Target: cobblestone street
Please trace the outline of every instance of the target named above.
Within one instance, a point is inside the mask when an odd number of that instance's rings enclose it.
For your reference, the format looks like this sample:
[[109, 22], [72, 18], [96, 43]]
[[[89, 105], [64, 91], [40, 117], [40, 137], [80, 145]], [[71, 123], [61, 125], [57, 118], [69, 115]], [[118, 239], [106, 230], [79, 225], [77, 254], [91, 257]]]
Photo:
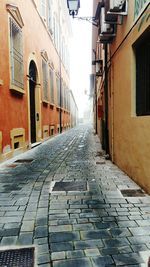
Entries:
[[[49, 140], [31, 150], [16, 157], [0, 165], [0, 249], [7, 247], [18, 247], [35, 246], [36, 250], [36, 266], [45, 267], [96, 267], [115, 266], [146, 267], [150, 253], [150, 198], [147, 194], [142, 195], [140, 187], [136, 184], [124, 173], [110, 161], [105, 159], [102, 152], [98, 137], [94, 135], [91, 126], [81, 125]], [[126, 197], [122, 195], [121, 190], [126, 190], [129, 189], [135, 189], [139, 195]]]

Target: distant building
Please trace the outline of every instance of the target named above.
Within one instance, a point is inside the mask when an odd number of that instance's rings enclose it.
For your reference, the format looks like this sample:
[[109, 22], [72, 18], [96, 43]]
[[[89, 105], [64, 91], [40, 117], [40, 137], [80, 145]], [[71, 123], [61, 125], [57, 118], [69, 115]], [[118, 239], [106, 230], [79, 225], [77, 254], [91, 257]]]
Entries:
[[96, 69], [93, 65], [93, 73], [95, 73], [95, 92], [94, 97], [97, 108], [94, 106], [95, 121], [97, 122], [97, 129], [102, 143], [102, 147], [115, 163], [131, 177], [150, 193], [150, 143], [149, 139], [150, 127], [150, 0], [136, 0], [132, 1], [128, 0], [105, 0], [97, 1], [93, 1], [94, 9], [93, 14], [98, 24], [97, 28], [93, 26], [93, 48], [96, 52], [96, 59], [102, 63], [102, 69]]
[[0, 160], [13, 156], [14, 153], [25, 150], [31, 147], [34, 143], [42, 141], [71, 127], [71, 111], [70, 102], [74, 104], [74, 98], [70, 98], [69, 63], [69, 44], [71, 35], [70, 20], [65, 0], [58, 1], [50, 0], [35, 0], [21, 1], [17, 0], [11, 1], [1, 0], [0, 7], [0, 43], [1, 41], [0, 49]]

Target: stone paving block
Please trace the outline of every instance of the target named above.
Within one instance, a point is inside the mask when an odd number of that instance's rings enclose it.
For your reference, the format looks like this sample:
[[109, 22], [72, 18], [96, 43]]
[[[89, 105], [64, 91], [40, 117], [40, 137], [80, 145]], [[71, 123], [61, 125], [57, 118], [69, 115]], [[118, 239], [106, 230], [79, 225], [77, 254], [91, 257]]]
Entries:
[[117, 224], [114, 222], [95, 222], [94, 225], [95, 229], [107, 229], [117, 227]]
[[44, 244], [48, 244], [48, 238], [46, 237], [42, 238], [40, 238], [34, 239], [34, 244], [39, 244], [37, 245]]
[[43, 237], [41, 238], [46, 237], [47, 237], [48, 232], [48, 228], [45, 224], [45, 226], [39, 226], [35, 227], [35, 236], [34, 234], [35, 238]]
[[72, 251], [66, 251], [66, 254], [67, 258], [80, 258], [85, 256], [84, 251], [82, 250], [76, 250]]
[[99, 239], [97, 240], [93, 240], [79, 241], [75, 241], [74, 243], [75, 249], [79, 249], [80, 250], [88, 248], [94, 248], [98, 247], [100, 248], [104, 246], [103, 241]]
[[[139, 244], [141, 245], [132, 245], [131, 247], [133, 251], [133, 252], [146, 251], [148, 247], [144, 244]], [[149, 248], [150, 248], [150, 247], [149, 246]]]
[[71, 232], [57, 232], [51, 233], [49, 234], [49, 238], [50, 242], [56, 242], [54, 243], [64, 242], [73, 241], [80, 240], [80, 237], [79, 232], [75, 231], [73, 233], [73, 231]]
[[100, 252], [102, 256], [105, 255], [116, 255], [120, 253], [118, 248], [111, 247], [109, 248], [102, 248], [101, 247]]
[[53, 267], [92, 267], [91, 261], [89, 259], [85, 258], [82, 258], [78, 259], [70, 259], [66, 260], [58, 261], [53, 262]]
[[49, 252], [49, 248], [48, 244], [44, 243], [45, 244], [38, 244], [38, 254], [46, 254], [44, 253], [48, 254]]
[[118, 221], [117, 223], [119, 227], [124, 227], [122, 228], [127, 227], [137, 227], [137, 225], [136, 221], [132, 220], [134, 221], [128, 221], [130, 220], [126, 221], [127, 220], [123, 221]]
[[20, 229], [18, 228], [12, 228], [10, 229], [4, 229], [0, 230], [0, 236], [2, 237], [4, 237], [11, 236], [9, 237], [13, 236], [17, 236], [19, 232]]
[[43, 254], [39, 255], [38, 254], [37, 263], [40, 264], [41, 267], [41, 264], [50, 263], [50, 259], [51, 261], [50, 256], [49, 254], [44, 254], [42, 255]]
[[54, 210], [52, 209], [57, 210], [69, 209], [69, 205], [67, 204], [52, 204], [54, 203], [50, 204], [50, 210]]
[[129, 237], [127, 240], [127, 238], [123, 237], [124, 238], [117, 238], [107, 239], [103, 239], [103, 241], [107, 248], [108, 247], [116, 247], [118, 248], [122, 246], [128, 246], [129, 244], [129, 243], [128, 239], [132, 238], [133, 237]]
[[72, 231], [72, 225], [58, 225], [56, 226], [51, 226], [50, 225], [49, 230], [50, 234], [52, 232], [61, 232]]
[[66, 214], [67, 215], [68, 214], [68, 210], [60, 210], [56, 209], [58, 210], [50, 209], [49, 211], [49, 215], [58, 214]]
[[35, 219], [36, 215], [36, 212], [25, 212], [24, 216], [23, 220], [24, 218], [24, 222], [26, 220], [27, 221], [31, 220], [31, 221]]
[[1, 240], [0, 246], [5, 246], [16, 245], [18, 237], [19, 236], [13, 236], [9, 237], [3, 237]]
[[145, 236], [147, 235], [143, 236], [137, 235], [139, 236], [128, 237], [128, 239], [131, 244], [135, 244], [139, 245], [140, 244], [144, 244], [150, 242], [150, 236]]
[[20, 232], [20, 234], [18, 238], [17, 243], [19, 245], [31, 245], [32, 243], [33, 237], [33, 233], [32, 232], [26, 233], [22, 232], [24, 233]]
[[21, 227], [21, 232], [32, 232], [34, 229], [35, 222], [33, 221], [24, 221]]
[[108, 231], [111, 233], [112, 237], [126, 237], [131, 236], [131, 232], [126, 228], [119, 228], [121, 229], [117, 228], [113, 228]]
[[47, 215], [46, 217], [37, 217], [35, 223], [38, 227], [39, 226], [47, 225], [48, 221]]
[[69, 214], [70, 218], [73, 219], [79, 219], [79, 214]]
[[60, 243], [56, 242], [58, 243], [50, 243], [50, 251], [53, 252], [70, 251], [73, 251], [74, 247], [72, 242], [58, 242]]
[[69, 219], [67, 220], [57, 220], [57, 225], [65, 225], [68, 224], [66, 225], [71, 224], [72, 225], [77, 223], [77, 220], [75, 219]]
[[89, 223], [84, 223], [80, 224], [74, 224], [73, 226], [73, 230], [76, 230], [74, 231], [79, 230], [77, 231], [82, 230], [90, 230], [94, 229], [94, 228], [93, 224]]
[[84, 240], [95, 239], [110, 238], [111, 236], [109, 232], [110, 231], [104, 230], [91, 230], [87, 231], [82, 231], [80, 232], [81, 236], [81, 239]]
[[112, 256], [115, 262], [115, 263], [117, 266], [124, 265], [126, 264], [127, 266], [131, 264], [137, 264], [144, 263], [143, 259], [140, 257], [138, 253], [127, 253], [129, 254], [124, 254], [114, 255]]
[[71, 214], [77, 214], [81, 213], [81, 209], [68, 209], [68, 213]]
[[49, 215], [49, 220], [51, 221], [52, 220], [65, 219], [67, 219], [65, 220], [69, 219], [69, 215], [63, 214], [55, 214], [53, 215]]
[[5, 229], [9, 229], [20, 228], [21, 227], [21, 223], [15, 223], [17, 222], [13, 223], [8, 223], [2, 224], [2, 227]]
[[52, 261], [58, 260], [65, 259], [65, 252], [61, 251], [63, 252], [55, 252], [51, 253], [51, 257]]
[[146, 227], [142, 226], [144, 227], [137, 227], [129, 228], [129, 229], [132, 234], [133, 235], [137, 235], [135, 236], [139, 235], [143, 235], [141, 236], [148, 235], [150, 234], [150, 226], [144, 226]]
[[85, 254], [87, 257], [91, 257], [100, 255], [100, 252], [98, 248], [93, 248], [95, 249], [86, 249], [84, 250]]
[[108, 266], [114, 263], [111, 257], [109, 256], [96, 256], [98, 257], [93, 257], [92, 260], [93, 267], [103, 267]]

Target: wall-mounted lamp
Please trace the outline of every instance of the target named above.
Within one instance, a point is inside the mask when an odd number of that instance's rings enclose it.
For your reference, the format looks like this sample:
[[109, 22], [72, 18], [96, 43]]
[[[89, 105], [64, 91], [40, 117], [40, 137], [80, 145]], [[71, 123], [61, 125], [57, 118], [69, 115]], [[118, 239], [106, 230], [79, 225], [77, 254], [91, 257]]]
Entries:
[[67, 5], [69, 10], [69, 14], [72, 16], [73, 16], [74, 19], [74, 16], [78, 14], [78, 11], [80, 7], [80, 0], [67, 0]]
[[84, 20], [89, 22], [93, 24], [94, 26], [98, 26], [97, 22], [95, 18], [96, 17], [79, 17], [77, 16], [79, 8], [80, 8], [80, 0], [67, 0], [67, 6], [69, 10], [69, 15], [70, 15], [74, 18], [76, 18], [80, 20]]
[[92, 63], [92, 65], [96, 65], [96, 76], [102, 76], [103, 74], [103, 60], [93, 60]]

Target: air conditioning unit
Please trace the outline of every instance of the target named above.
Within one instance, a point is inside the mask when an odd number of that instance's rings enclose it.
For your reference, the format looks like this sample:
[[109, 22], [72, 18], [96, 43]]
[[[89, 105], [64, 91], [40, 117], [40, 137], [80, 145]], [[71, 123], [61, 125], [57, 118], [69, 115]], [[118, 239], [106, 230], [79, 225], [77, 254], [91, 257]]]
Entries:
[[114, 29], [113, 25], [106, 23], [105, 18], [105, 8], [103, 7], [101, 8], [100, 23], [101, 29], [100, 30], [100, 34], [113, 34], [114, 33]]
[[123, 15], [127, 15], [127, 0], [109, 0], [109, 11], [108, 13], [118, 14]]

